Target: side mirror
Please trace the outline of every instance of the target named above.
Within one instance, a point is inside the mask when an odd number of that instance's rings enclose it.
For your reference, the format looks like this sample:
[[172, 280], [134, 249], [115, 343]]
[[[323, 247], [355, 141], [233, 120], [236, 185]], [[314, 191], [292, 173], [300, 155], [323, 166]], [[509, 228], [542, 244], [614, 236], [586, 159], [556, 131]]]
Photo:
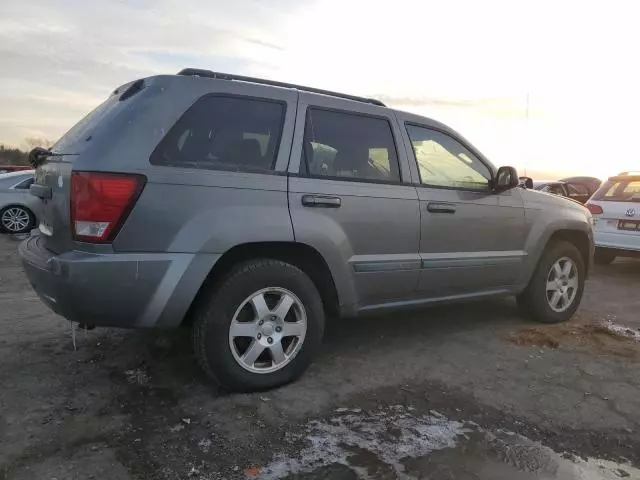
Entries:
[[493, 181], [492, 182], [492, 190], [496, 193], [503, 192], [509, 190], [518, 186], [520, 182], [516, 169], [514, 167], [504, 166], [499, 168]]

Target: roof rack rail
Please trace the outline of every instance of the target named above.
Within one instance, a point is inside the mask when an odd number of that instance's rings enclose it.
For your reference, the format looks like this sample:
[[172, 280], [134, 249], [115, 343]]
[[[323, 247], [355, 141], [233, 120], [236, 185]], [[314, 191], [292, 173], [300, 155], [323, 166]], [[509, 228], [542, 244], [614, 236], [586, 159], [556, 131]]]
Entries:
[[276, 81], [225, 73], [211, 71], [203, 69], [191, 68], [186, 68], [177, 73], [178, 75], [189, 76], [197, 76], [216, 79], [241, 81], [266, 85], [287, 88], [291, 88], [303, 91], [331, 96], [342, 98], [355, 101], [362, 102], [384, 107], [387, 105], [376, 99], [369, 98], [340, 93], [316, 88]]

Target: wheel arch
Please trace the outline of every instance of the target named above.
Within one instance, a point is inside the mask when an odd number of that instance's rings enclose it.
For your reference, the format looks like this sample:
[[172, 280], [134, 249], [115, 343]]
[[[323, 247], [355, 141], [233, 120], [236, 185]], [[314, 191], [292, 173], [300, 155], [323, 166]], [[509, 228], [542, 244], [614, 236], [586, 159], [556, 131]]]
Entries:
[[192, 320], [193, 313], [206, 291], [216, 286], [231, 270], [237, 264], [254, 259], [267, 258], [281, 261], [292, 264], [308, 275], [320, 293], [325, 311], [328, 315], [337, 316], [341, 314], [339, 293], [336, 287], [333, 275], [327, 263], [321, 254], [314, 248], [306, 244], [297, 242], [253, 242], [234, 246], [222, 255], [214, 265], [195, 296], [182, 324], [189, 324]]
[[590, 240], [588, 234], [582, 230], [570, 229], [560, 229], [552, 233], [547, 241], [547, 242], [543, 251], [545, 251], [552, 245], [560, 241], [565, 241], [574, 245], [580, 253], [588, 274], [590, 268], [592, 249]]

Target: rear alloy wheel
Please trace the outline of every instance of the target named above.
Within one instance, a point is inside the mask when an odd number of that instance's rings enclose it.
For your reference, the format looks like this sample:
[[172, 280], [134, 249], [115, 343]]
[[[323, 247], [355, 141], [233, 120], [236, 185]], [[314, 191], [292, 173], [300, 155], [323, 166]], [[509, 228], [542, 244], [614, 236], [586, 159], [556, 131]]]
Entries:
[[245, 369], [254, 373], [268, 373], [280, 370], [293, 360], [302, 347], [305, 338], [307, 327], [306, 311], [302, 303], [294, 293], [282, 288], [272, 287], [263, 289], [252, 294], [243, 301], [233, 317], [229, 331], [229, 346], [235, 360]]
[[201, 298], [195, 312], [193, 331], [194, 349], [198, 362], [206, 373], [223, 388], [233, 391], [251, 391], [264, 390], [291, 382], [304, 372], [320, 347], [324, 326], [324, 315], [322, 302], [316, 287], [306, 274], [293, 265], [276, 260], [260, 259], [238, 265], [220, 283], [213, 285], [202, 293], [210, 296]]
[[572, 243], [562, 241], [556, 243], [546, 250], [536, 268], [527, 288], [518, 298], [518, 304], [523, 311], [535, 320], [544, 323], [557, 323], [565, 321], [572, 317], [579, 306], [584, 289], [585, 275], [584, 260], [578, 250]]
[[616, 256], [614, 252], [610, 250], [602, 248], [596, 248], [594, 255], [594, 263], [605, 266], [611, 264], [615, 260]]
[[10, 206], [3, 209], [0, 213], [0, 225], [3, 231], [13, 234], [25, 233], [32, 229], [35, 223], [35, 219], [32, 213], [24, 207], [20, 206]]

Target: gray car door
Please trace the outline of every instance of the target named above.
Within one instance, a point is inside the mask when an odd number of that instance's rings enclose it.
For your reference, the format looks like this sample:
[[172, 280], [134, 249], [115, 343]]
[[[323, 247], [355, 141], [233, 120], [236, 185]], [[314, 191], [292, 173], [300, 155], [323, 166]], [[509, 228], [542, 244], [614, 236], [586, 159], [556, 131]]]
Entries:
[[311, 245], [323, 255], [333, 274], [343, 311], [348, 313], [394, 300], [407, 298], [414, 295], [419, 273], [420, 261], [418, 253], [420, 222], [417, 192], [411, 181], [408, 161], [395, 116], [386, 108], [366, 103], [300, 92], [289, 172], [289, 204], [296, 241]]
[[452, 131], [438, 124], [416, 123], [409, 117], [404, 119], [403, 135], [414, 156], [413, 168], [417, 168], [419, 180], [418, 194], [420, 203], [421, 221], [420, 253], [422, 266], [418, 288], [422, 295], [434, 298], [489, 294], [509, 291], [517, 281], [524, 261], [525, 217], [523, 200], [518, 188], [497, 195], [490, 190], [490, 181], [494, 174], [494, 167], [466, 142]]

